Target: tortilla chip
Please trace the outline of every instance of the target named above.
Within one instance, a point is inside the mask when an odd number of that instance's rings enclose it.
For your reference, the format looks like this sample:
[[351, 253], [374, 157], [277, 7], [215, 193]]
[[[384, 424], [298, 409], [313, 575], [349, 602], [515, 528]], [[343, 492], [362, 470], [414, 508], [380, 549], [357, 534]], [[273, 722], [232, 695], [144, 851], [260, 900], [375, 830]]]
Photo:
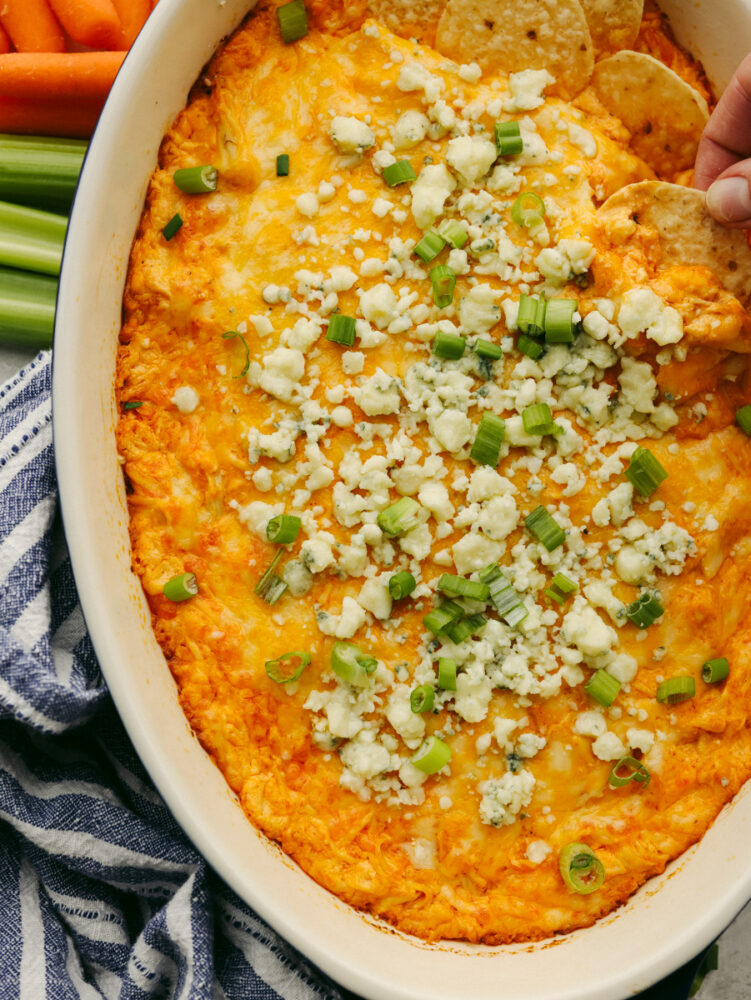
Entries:
[[693, 165], [700, 136], [709, 116], [707, 105], [703, 97], [670, 69], [650, 55], [625, 50], [596, 63], [592, 79], [593, 88], [601, 101], [610, 112], [621, 120], [632, 135], [631, 146], [635, 153], [662, 175], [672, 175]]
[[580, 0], [590, 31], [596, 54], [609, 53], [632, 48], [639, 33], [645, 0]]
[[751, 298], [751, 255], [744, 231], [728, 229], [716, 222], [705, 210], [705, 193], [695, 189], [659, 181], [646, 181], [625, 186], [609, 198], [597, 211], [597, 220], [617, 242], [622, 243], [638, 236], [640, 226], [658, 233], [663, 265], [694, 264], [710, 268], [724, 287], [746, 306]]
[[515, 72], [527, 69], [547, 69], [556, 79], [555, 90], [564, 97], [571, 98], [581, 91], [590, 79], [593, 66], [593, 47], [590, 32], [579, 0], [448, 0], [436, 33], [436, 49], [460, 62], [476, 61], [483, 67]]
[[406, 38], [415, 38], [424, 44], [434, 47], [437, 25], [446, 5], [446, 0], [367, 0], [368, 16], [373, 17], [394, 33]]

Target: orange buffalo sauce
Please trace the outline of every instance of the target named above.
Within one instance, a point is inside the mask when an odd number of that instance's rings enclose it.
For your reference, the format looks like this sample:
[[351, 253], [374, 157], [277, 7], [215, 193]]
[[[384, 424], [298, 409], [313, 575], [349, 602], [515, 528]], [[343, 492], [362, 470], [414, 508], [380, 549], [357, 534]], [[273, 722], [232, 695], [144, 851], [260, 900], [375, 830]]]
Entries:
[[[484, 75], [331, 6], [314, 3], [311, 31], [293, 46], [281, 44], [273, 8], [261, 7], [213, 58], [163, 142], [131, 257], [118, 362], [118, 400], [142, 404], [123, 411], [117, 433], [129, 490], [133, 558], [186, 716], [252, 820], [318, 882], [349, 903], [422, 938], [496, 943], [536, 939], [593, 923], [697, 840], [751, 773], [749, 636], [751, 443], [734, 422], [749, 393], [744, 310], [704, 268], [663, 268], [657, 240], [624, 251], [596, 224], [596, 204], [623, 185], [652, 176], [615, 125], [546, 95], [539, 77], [523, 77], [513, 100], [505, 76]], [[484, 617], [460, 642], [429, 632], [423, 619], [445, 599], [437, 584], [443, 573], [472, 579], [493, 562], [505, 573], [527, 615], [515, 629], [489, 604], [458, 599], [462, 618]], [[533, 359], [520, 352], [517, 313], [521, 295], [576, 299], [576, 336]], [[275, 567], [288, 589], [271, 606], [255, 590], [279, 548], [266, 539], [266, 524], [281, 512], [301, 518], [301, 530]], [[570, 843], [585, 843], [605, 867], [602, 886], [587, 896], [574, 893], [560, 875], [559, 852]], [[635, 446], [648, 449], [669, 475], [649, 497], [633, 491], [625, 472]], [[424, 232], [448, 220], [461, 224], [468, 241], [425, 263], [413, 251]], [[470, 456], [483, 412], [506, 421], [497, 462], [485, 466]], [[172, 181], [176, 168], [211, 163], [220, 172], [217, 192], [186, 196]], [[378, 666], [351, 684], [331, 668], [337, 642], [352, 642]], [[487, 142], [496, 120], [519, 121], [525, 151], [497, 162]], [[542, 504], [566, 536], [550, 553], [525, 526], [525, 517]], [[310, 664], [290, 685], [272, 681], [264, 664], [292, 650], [310, 653]], [[403, 497], [415, 500], [417, 524], [397, 535], [384, 534], [382, 512]], [[678, 674], [694, 678], [696, 697], [674, 706], [656, 700], [659, 683]], [[641, 630], [625, 612], [642, 593], [658, 594], [665, 615]], [[450, 748], [450, 761], [433, 775], [412, 763], [431, 734]], [[522, 190], [543, 198], [546, 215], [526, 228], [513, 221], [512, 208]], [[610, 773], [624, 756], [641, 761], [651, 780], [611, 788]], [[162, 594], [165, 582], [183, 572], [196, 574], [199, 596], [176, 604]], [[429, 272], [441, 264], [456, 275], [451, 306], [436, 307]], [[610, 707], [597, 703], [585, 686], [601, 670], [621, 685]], [[555, 428], [544, 434], [525, 431], [523, 414], [534, 404], [549, 405]], [[351, 346], [326, 339], [336, 312], [357, 320]], [[705, 659], [727, 656], [730, 677], [718, 686], [699, 679]], [[390, 188], [383, 173], [395, 160], [407, 158], [419, 180]], [[417, 589], [393, 602], [387, 582], [398, 571], [413, 573]], [[425, 683], [434, 687], [434, 712], [413, 713], [409, 694]], [[440, 333], [466, 339], [460, 359], [433, 353]], [[438, 659], [457, 663], [456, 692], [438, 687]], [[577, 587], [561, 604], [546, 594], [558, 572]], [[481, 358], [477, 339], [497, 345], [500, 359]], [[183, 226], [167, 241], [162, 229], [178, 213]], [[289, 155], [289, 176], [276, 176], [278, 155]]]

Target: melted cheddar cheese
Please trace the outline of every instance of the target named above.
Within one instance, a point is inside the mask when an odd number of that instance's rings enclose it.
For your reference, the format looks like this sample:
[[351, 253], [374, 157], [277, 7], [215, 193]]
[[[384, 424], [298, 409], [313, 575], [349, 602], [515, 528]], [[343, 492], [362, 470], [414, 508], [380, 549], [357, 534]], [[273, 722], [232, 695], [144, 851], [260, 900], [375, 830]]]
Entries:
[[[661, 267], [658, 240], [628, 246], [596, 221], [595, 207], [623, 185], [654, 176], [628, 149], [628, 132], [586, 93], [573, 105], [545, 95], [548, 74], [480, 75], [371, 21], [347, 20], [342, 7], [318, 2], [309, 34], [294, 45], [281, 44], [273, 7], [261, 6], [211, 61], [163, 143], [129, 265], [117, 375], [122, 414], [117, 434], [128, 485], [133, 559], [187, 718], [251, 819], [314, 879], [349, 903], [422, 938], [497, 943], [534, 939], [592, 924], [698, 839], [750, 774], [751, 444], [733, 419], [750, 398], [747, 315], [705, 267]], [[463, 614], [487, 619], [460, 642], [427, 631], [422, 619], [443, 600], [436, 583], [444, 572], [471, 578], [496, 561], [518, 595], [527, 617], [513, 629], [486, 603], [458, 599]], [[573, 343], [549, 345], [537, 361], [519, 352], [516, 319], [521, 294], [575, 298], [581, 327]], [[254, 591], [279, 547], [265, 537], [268, 520], [281, 512], [299, 516], [303, 528], [276, 568], [288, 590], [271, 606]], [[605, 866], [603, 886], [587, 896], [570, 891], [559, 873], [558, 852], [572, 842], [585, 843]], [[469, 242], [425, 265], [412, 251], [424, 232], [447, 218], [462, 221]], [[637, 445], [649, 449], [669, 474], [650, 497], [642, 497], [623, 474]], [[469, 458], [481, 415], [491, 411], [506, 420], [497, 469]], [[378, 667], [356, 686], [333, 673], [330, 654], [337, 641], [354, 642]], [[219, 188], [206, 195], [183, 195], [172, 180], [176, 168], [214, 164]], [[390, 538], [379, 526], [379, 514], [404, 495], [417, 502], [417, 525]], [[565, 542], [549, 552], [525, 526], [525, 516], [542, 504], [565, 532]], [[299, 649], [312, 657], [298, 681], [276, 684], [264, 663]], [[437, 774], [426, 775], [411, 760], [432, 733], [450, 747], [451, 759]], [[495, 162], [493, 124], [519, 120], [525, 151]], [[545, 217], [529, 230], [511, 221], [510, 208], [523, 190], [544, 198]], [[647, 629], [636, 628], [625, 611], [643, 593], [658, 594], [666, 613]], [[453, 267], [457, 285], [449, 308], [434, 306], [429, 272], [437, 263]], [[656, 700], [659, 683], [677, 674], [695, 678], [695, 697], [673, 706]], [[650, 783], [610, 787], [611, 770], [628, 755], [648, 769]], [[199, 596], [176, 604], [163, 595], [164, 582], [183, 571], [196, 574]], [[555, 434], [526, 432], [521, 413], [537, 402], [551, 406]], [[609, 708], [592, 699], [584, 684], [600, 669], [621, 685]], [[325, 338], [330, 316], [355, 317], [357, 342], [348, 348]], [[444, 360], [431, 351], [437, 332], [465, 337], [463, 357]], [[409, 159], [418, 180], [390, 188], [381, 174], [396, 159]], [[700, 680], [703, 661], [722, 656], [730, 661], [729, 678], [717, 686]], [[434, 712], [412, 712], [409, 693], [423, 683], [436, 687]], [[437, 689], [437, 662], [442, 656], [458, 663], [456, 691]], [[392, 601], [387, 582], [398, 570], [414, 574], [412, 595]], [[545, 595], [556, 572], [577, 585], [561, 605]], [[499, 360], [483, 360], [473, 348], [479, 337], [500, 346]], [[162, 229], [177, 213], [183, 226], [167, 241]], [[276, 156], [290, 157], [289, 177], [276, 176]], [[642, 34], [655, 52], [657, 24]]]

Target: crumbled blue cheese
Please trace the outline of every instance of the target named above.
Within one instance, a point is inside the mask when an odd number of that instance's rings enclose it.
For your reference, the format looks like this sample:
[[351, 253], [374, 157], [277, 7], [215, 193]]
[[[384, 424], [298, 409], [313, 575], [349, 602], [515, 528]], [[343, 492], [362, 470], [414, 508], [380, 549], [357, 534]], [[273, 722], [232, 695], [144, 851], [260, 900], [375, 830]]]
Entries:
[[593, 754], [601, 760], [606, 761], [611, 761], [618, 760], [626, 755], [627, 748], [615, 733], [608, 731], [597, 737], [592, 745]]
[[332, 547], [336, 541], [333, 535], [327, 532], [319, 532], [312, 537], [303, 541], [300, 550], [300, 557], [304, 566], [312, 573], [321, 573], [336, 562]]
[[315, 617], [319, 629], [323, 634], [333, 636], [339, 639], [348, 639], [353, 637], [366, 621], [366, 612], [355, 599], [346, 595], [343, 600], [341, 611], [339, 615], [328, 612], [318, 612]]
[[500, 321], [500, 308], [498, 301], [501, 295], [501, 291], [486, 283], [474, 285], [462, 298], [459, 305], [459, 316], [462, 329], [465, 333], [480, 335], [485, 334]]
[[399, 313], [398, 300], [391, 286], [385, 283], [380, 283], [360, 293], [360, 310], [364, 318], [380, 329], [386, 327], [398, 317]]
[[614, 629], [607, 625], [585, 599], [577, 595], [574, 600], [573, 608], [564, 616], [561, 626], [561, 635], [567, 643], [575, 645], [586, 658], [595, 658], [609, 652], [617, 640], [617, 634]]
[[305, 359], [301, 351], [293, 348], [279, 347], [263, 357], [262, 370], [258, 382], [261, 389], [282, 401], [289, 402], [296, 393], [297, 387], [305, 369]]
[[194, 388], [186, 385], [177, 388], [171, 398], [171, 401], [181, 413], [191, 413], [196, 409], [200, 401], [200, 397]]
[[358, 596], [358, 602], [365, 610], [370, 612], [376, 619], [386, 620], [390, 617], [392, 608], [392, 599], [389, 592], [388, 585], [391, 574], [385, 573], [368, 579], [362, 586]]
[[391, 131], [392, 142], [396, 150], [412, 148], [424, 139], [427, 133], [430, 123], [426, 115], [417, 110], [413, 109], [405, 112], [398, 118]]
[[621, 362], [621, 371], [618, 376], [622, 398], [639, 413], [647, 414], [653, 412], [655, 408], [653, 400], [657, 393], [657, 383], [651, 367], [647, 362], [640, 362], [624, 355]]
[[419, 713], [412, 712], [410, 701], [410, 688], [405, 684], [397, 684], [389, 697], [385, 710], [385, 715], [387, 720], [409, 748], [414, 749], [418, 747], [425, 735], [425, 721]]
[[591, 132], [574, 122], [569, 122], [567, 129], [569, 139], [574, 146], [587, 158], [593, 158], [597, 155], [598, 149], [597, 143]]
[[464, 186], [472, 187], [485, 177], [498, 156], [498, 152], [494, 142], [484, 138], [480, 135], [455, 137], [449, 141], [446, 157], [448, 164], [458, 175]]
[[645, 754], [649, 753], [653, 748], [655, 741], [655, 734], [649, 730], [633, 728], [629, 728], [626, 733], [626, 737], [629, 747], [640, 751]]
[[349, 154], [360, 153], [374, 145], [375, 135], [367, 124], [352, 116], [335, 116], [332, 120], [330, 128], [330, 137], [340, 152]]
[[422, 64], [415, 62], [410, 62], [402, 65], [397, 81], [397, 88], [404, 92], [423, 91], [426, 99], [431, 104], [437, 101], [444, 88], [444, 82], [441, 78], [430, 73]]
[[502, 556], [504, 549], [503, 544], [486, 537], [482, 534], [469, 532], [452, 546], [451, 550], [454, 563], [459, 574], [464, 575], [477, 571], [496, 561]]
[[398, 380], [384, 371], [378, 368], [373, 376], [364, 380], [362, 384], [353, 391], [353, 396], [358, 406], [369, 416], [391, 414], [399, 411], [401, 400]]
[[298, 196], [295, 203], [297, 211], [302, 215], [309, 218], [313, 218], [318, 214], [320, 206], [318, 198], [316, 194], [312, 192], [307, 192]]
[[456, 181], [444, 164], [429, 164], [423, 167], [411, 188], [411, 211], [417, 225], [423, 229], [429, 228], [443, 212], [445, 203], [456, 187]]
[[629, 290], [623, 295], [617, 317], [617, 322], [623, 334], [628, 338], [634, 338], [641, 332], [661, 346], [675, 344], [683, 338], [683, 322], [679, 313], [672, 307], [667, 305], [650, 288], [640, 287]]
[[515, 773], [508, 772], [499, 778], [494, 778], [478, 783], [478, 789], [482, 796], [479, 809], [481, 822], [497, 827], [513, 824], [521, 811], [528, 806], [531, 801], [536, 782], [532, 773], [526, 769], [522, 769]]
[[552, 852], [552, 848], [545, 840], [534, 840], [529, 843], [524, 856], [533, 864], [542, 864]]
[[266, 538], [266, 528], [269, 520], [278, 515], [284, 513], [284, 503], [269, 504], [263, 501], [254, 501], [242, 507], [232, 500], [229, 505], [236, 509], [239, 520], [260, 537]]

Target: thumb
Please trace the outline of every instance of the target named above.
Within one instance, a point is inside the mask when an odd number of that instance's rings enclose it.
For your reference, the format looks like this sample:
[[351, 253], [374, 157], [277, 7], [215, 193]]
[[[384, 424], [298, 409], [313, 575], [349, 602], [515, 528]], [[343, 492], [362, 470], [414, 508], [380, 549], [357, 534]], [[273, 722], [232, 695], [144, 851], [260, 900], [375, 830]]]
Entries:
[[722, 174], [707, 190], [706, 199], [707, 210], [719, 222], [732, 228], [751, 229], [751, 158], [736, 163]]

